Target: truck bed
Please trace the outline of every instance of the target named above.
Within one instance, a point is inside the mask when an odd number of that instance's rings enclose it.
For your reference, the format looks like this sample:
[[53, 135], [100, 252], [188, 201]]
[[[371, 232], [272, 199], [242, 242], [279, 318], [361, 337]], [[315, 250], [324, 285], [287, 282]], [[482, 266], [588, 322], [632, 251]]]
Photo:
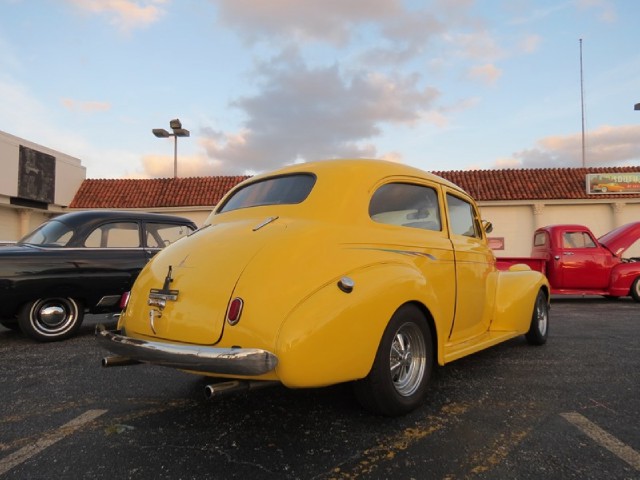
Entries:
[[529, 266], [533, 270], [543, 272], [541, 273], [546, 274], [546, 263], [545, 259], [541, 258], [525, 257], [497, 257], [496, 260], [496, 267], [500, 270], [508, 270], [512, 265], [519, 264], [524, 264]]

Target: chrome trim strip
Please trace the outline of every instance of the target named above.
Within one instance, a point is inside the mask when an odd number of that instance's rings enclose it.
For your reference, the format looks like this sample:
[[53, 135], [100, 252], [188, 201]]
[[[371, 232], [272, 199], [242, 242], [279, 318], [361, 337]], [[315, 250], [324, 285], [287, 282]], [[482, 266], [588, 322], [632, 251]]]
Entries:
[[251, 230], [256, 231], [273, 222], [279, 218], [278, 216], [274, 216], [266, 218], [263, 222], [262, 222], [256, 226]]
[[260, 375], [274, 370], [278, 362], [277, 356], [267, 350], [244, 348], [221, 348], [150, 341], [128, 337], [120, 334], [119, 331], [109, 331], [103, 324], [97, 324], [96, 329], [96, 337], [99, 344], [104, 348], [116, 354], [131, 360], [173, 368], [219, 374], [234, 375]]

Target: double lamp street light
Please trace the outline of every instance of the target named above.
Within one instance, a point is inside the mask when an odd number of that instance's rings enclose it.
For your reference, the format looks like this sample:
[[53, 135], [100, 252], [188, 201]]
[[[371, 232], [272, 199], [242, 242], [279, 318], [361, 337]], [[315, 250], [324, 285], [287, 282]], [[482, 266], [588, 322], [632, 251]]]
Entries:
[[182, 125], [179, 119], [174, 119], [170, 121], [170, 127], [174, 133], [171, 133], [166, 130], [161, 128], [153, 129], [152, 131], [155, 136], [159, 138], [163, 138], [174, 137], [174, 178], [177, 178], [177, 137], [190, 137], [190, 131], [182, 128]]

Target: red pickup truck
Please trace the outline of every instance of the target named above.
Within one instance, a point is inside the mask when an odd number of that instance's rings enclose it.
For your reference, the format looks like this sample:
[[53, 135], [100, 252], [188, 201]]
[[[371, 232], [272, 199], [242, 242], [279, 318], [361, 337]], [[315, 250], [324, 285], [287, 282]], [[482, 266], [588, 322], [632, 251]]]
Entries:
[[533, 269], [543, 272], [549, 280], [553, 294], [600, 295], [611, 297], [631, 296], [635, 301], [640, 302], [640, 258], [627, 258], [622, 255], [640, 239], [640, 221], [621, 226], [598, 238], [595, 237], [588, 227], [581, 225], [550, 225], [535, 230], [531, 257], [505, 257], [497, 258], [497, 268], [506, 270], [516, 264], [527, 264]]

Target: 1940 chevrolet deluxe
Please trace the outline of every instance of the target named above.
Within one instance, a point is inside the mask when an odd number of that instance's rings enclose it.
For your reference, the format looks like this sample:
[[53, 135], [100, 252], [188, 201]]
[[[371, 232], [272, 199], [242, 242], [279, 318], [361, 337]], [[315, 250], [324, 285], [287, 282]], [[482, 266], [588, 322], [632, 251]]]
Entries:
[[475, 202], [459, 187], [439, 177], [405, 165], [375, 160], [330, 160], [295, 165], [251, 178], [232, 189], [215, 208], [202, 228], [157, 254], [137, 278], [115, 332], [98, 325], [96, 333], [99, 343], [114, 354], [103, 359], [104, 366], [150, 363], [229, 380], [205, 387], [209, 397], [226, 390], [279, 383], [291, 388], [317, 387], [352, 381], [357, 398], [368, 410], [385, 415], [400, 415], [417, 407], [423, 400], [434, 361], [441, 365], [523, 334], [531, 344], [544, 344], [548, 335], [549, 286], [544, 275], [520, 264], [499, 272], [485, 232], [490, 224], [482, 222]]

